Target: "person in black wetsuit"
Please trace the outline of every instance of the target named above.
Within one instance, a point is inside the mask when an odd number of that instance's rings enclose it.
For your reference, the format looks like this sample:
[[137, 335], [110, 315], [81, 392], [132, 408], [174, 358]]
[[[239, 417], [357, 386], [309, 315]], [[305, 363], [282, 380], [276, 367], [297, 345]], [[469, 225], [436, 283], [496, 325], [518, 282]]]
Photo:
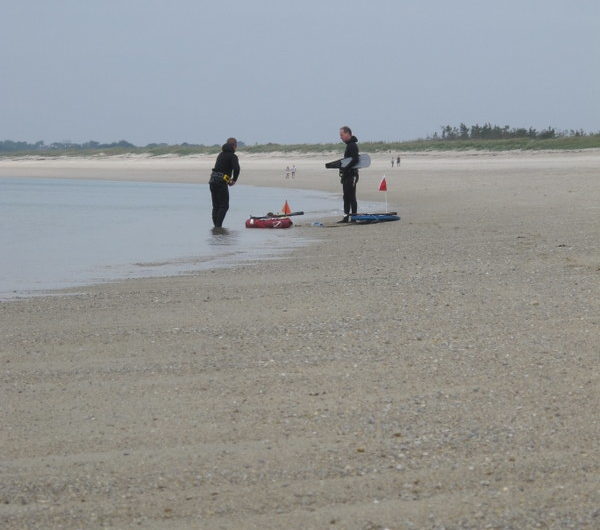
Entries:
[[340, 139], [347, 145], [344, 154], [344, 158], [353, 158], [346, 168], [340, 168], [340, 178], [343, 188], [344, 216], [340, 223], [348, 223], [350, 214], [357, 214], [356, 185], [359, 179], [358, 169], [353, 169], [355, 165], [359, 162], [359, 152], [357, 144], [357, 138], [352, 135], [351, 129], [347, 126], [340, 127]]
[[212, 219], [215, 228], [220, 228], [229, 208], [229, 192], [228, 187], [232, 186], [236, 183], [240, 173], [240, 167], [238, 158], [235, 152], [237, 148], [237, 140], [234, 138], [229, 138], [226, 143], [222, 146], [222, 150], [216, 160], [209, 182], [212, 200]]

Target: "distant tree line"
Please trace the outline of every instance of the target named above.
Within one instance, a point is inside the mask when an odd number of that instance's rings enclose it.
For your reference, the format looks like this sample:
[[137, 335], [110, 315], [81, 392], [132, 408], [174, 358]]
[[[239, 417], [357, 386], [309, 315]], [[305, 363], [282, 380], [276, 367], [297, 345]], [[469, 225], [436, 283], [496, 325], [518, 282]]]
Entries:
[[[89, 141], [81, 144], [69, 142], [55, 142], [50, 144], [46, 144], [42, 141], [31, 143], [20, 141], [5, 140], [0, 142], [0, 153], [15, 152], [48, 151], [79, 151], [121, 149], [132, 149], [137, 150], [139, 147], [125, 140], [111, 143], [102, 143], [95, 141]], [[175, 147], [165, 143], [150, 143], [143, 147], [147, 149], [164, 148]], [[188, 148], [202, 148], [207, 146], [200, 144], [190, 144], [185, 142], [177, 145], [177, 147]], [[244, 147], [244, 142], [238, 141], [238, 147]], [[219, 143], [211, 147], [220, 147]]]
[[42, 141], [31, 143], [20, 141], [5, 140], [0, 142], [0, 152], [32, 151], [73, 150], [107, 149], [116, 148], [130, 148], [136, 146], [124, 140], [117, 142], [101, 144], [95, 141], [91, 141], [80, 144], [68, 142], [58, 142], [46, 144]]
[[[476, 125], [468, 127], [462, 123], [459, 127], [443, 126], [441, 132], [428, 137], [410, 141], [397, 142], [381, 141], [363, 141], [361, 150], [368, 152], [451, 150], [478, 149], [488, 151], [552, 149], [557, 150], [573, 149], [600, 148], [600, 133], [587, 133], [582, 130], [557, 131], [552, 128], [542, 130], [493, 126], [487, 123], [482, 126]], [[51, 157], [56, 156], [112, 156], [126, 154], [145, 154], [149, 156], [208, 154], [212, 155], [220, 152], [221, 144], [208, 145], [183, 143], [173, 145], [165, 143], [151, 143], [144, 146], [137, 146], [124, 140], [111, 143], [102, 143], [91, 141], [79, 144], [66, 141], [46, 144], [42, 141], [31, 143], [6, 140], [0, 142], [0, 157], [29, 156]], [[317, 153], [330, 152], [339, 150], [339, 143], [299, 144], [280, 144], [271, 142], [263, 144], [248, 145], [238, 140], [238, 146], [248, 153], [284, 152], [289, 153]]]
[[507, 139], [516, 138], [547, 139], [565, 137], [575, 137], [586, 136], [589, 134], [582, 130], [557, 131], [551, 127], [539, 131], [532, 127], [526, 128], [512, 128], [507, 125], [503, 126], [493, 125], [489, 123], [482, 125], [476, 124], [469, 127], [462, 122], [458, 127], [447, 125], [441, 127], [441, 134], [435, 132], [432, 136], [428, 136], [427, 140], [458, 140], [481, 139]]

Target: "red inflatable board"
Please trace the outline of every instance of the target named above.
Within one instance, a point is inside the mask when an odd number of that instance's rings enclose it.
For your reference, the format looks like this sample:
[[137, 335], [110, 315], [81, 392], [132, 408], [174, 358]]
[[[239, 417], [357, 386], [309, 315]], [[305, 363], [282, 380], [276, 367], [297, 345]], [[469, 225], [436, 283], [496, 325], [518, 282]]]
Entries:
[[290, 228], [293, 224], [291, 219], [287, 217], [274, 217], [272, 218], [253, 218], [247, 219], [245, 224], [246, 228]]

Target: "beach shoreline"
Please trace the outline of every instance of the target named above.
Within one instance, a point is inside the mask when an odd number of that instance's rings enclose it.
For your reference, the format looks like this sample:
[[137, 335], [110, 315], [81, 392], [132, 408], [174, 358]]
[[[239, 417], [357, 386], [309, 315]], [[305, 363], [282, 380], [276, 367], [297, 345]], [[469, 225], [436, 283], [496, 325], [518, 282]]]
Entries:
[[[600, 315], [600, 220], [599, 151], [588, 152], [402, 155], [400, 168], [390, 168], [390, 156], [378, 155], [360, 177], [357, 200], [383, 200], [377, 184], [385, 173], [390, 209], [399, 210], [402, 221], [369, 226], [299, 227], [318, 241], [278, 259], [175, 277], [140, 279], [87, 287], [64, 297], [51, 296], [0, 303], [1, 418], [4, 426], [1, 468], [0, 517], [3, 527], [274, 528], [595, 528], [600, 517], [597, 461]], [[98, 178], [205, 183], [213, 156], [182, 160], [0, 160], [0, 177]], [[336, 172], [322, 167], [329, 158], [250, 157], [240, 154], [243, 184], [311, 189], [342, 194]], [[295, 162], [296, 179], [285, 179], [284, 168]]]
[[[219, 266], [231, 266], [239, 262], [249, 262], [284, 254], [289, 248], [309, 244], [308, 238], [293, 228], [314, 222], [335, 214], [340, 202], [334, 194], [303, 190], [237, 185], [224, 230], [215, 230], [210, 216], [211, 200], [206, 184], [138, 181], [30, 178], [0, 178], [0, 245], [5, 251], [1, 259], [0, 300], [52, 294], [55, 290], [129, 278], [175, 276]], [[247, 230], [244, 225], [249, 216], [279, 211], [285, 202], [304, 214], [293, 217], [294, 227], [290, 230]]]

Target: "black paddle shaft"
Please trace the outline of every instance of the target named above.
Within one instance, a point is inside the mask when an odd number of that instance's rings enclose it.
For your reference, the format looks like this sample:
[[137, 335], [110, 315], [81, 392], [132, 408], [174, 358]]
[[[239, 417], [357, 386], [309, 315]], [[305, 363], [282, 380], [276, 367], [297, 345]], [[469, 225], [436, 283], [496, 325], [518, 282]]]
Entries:
[[262, 216], [250, 216], [251, 219], [263, 219], [280, 218], [299, 215], [304, 215], [304, 211], [301, 211], [297, 212], [293, 212], [289, 214], [277, 214]]

